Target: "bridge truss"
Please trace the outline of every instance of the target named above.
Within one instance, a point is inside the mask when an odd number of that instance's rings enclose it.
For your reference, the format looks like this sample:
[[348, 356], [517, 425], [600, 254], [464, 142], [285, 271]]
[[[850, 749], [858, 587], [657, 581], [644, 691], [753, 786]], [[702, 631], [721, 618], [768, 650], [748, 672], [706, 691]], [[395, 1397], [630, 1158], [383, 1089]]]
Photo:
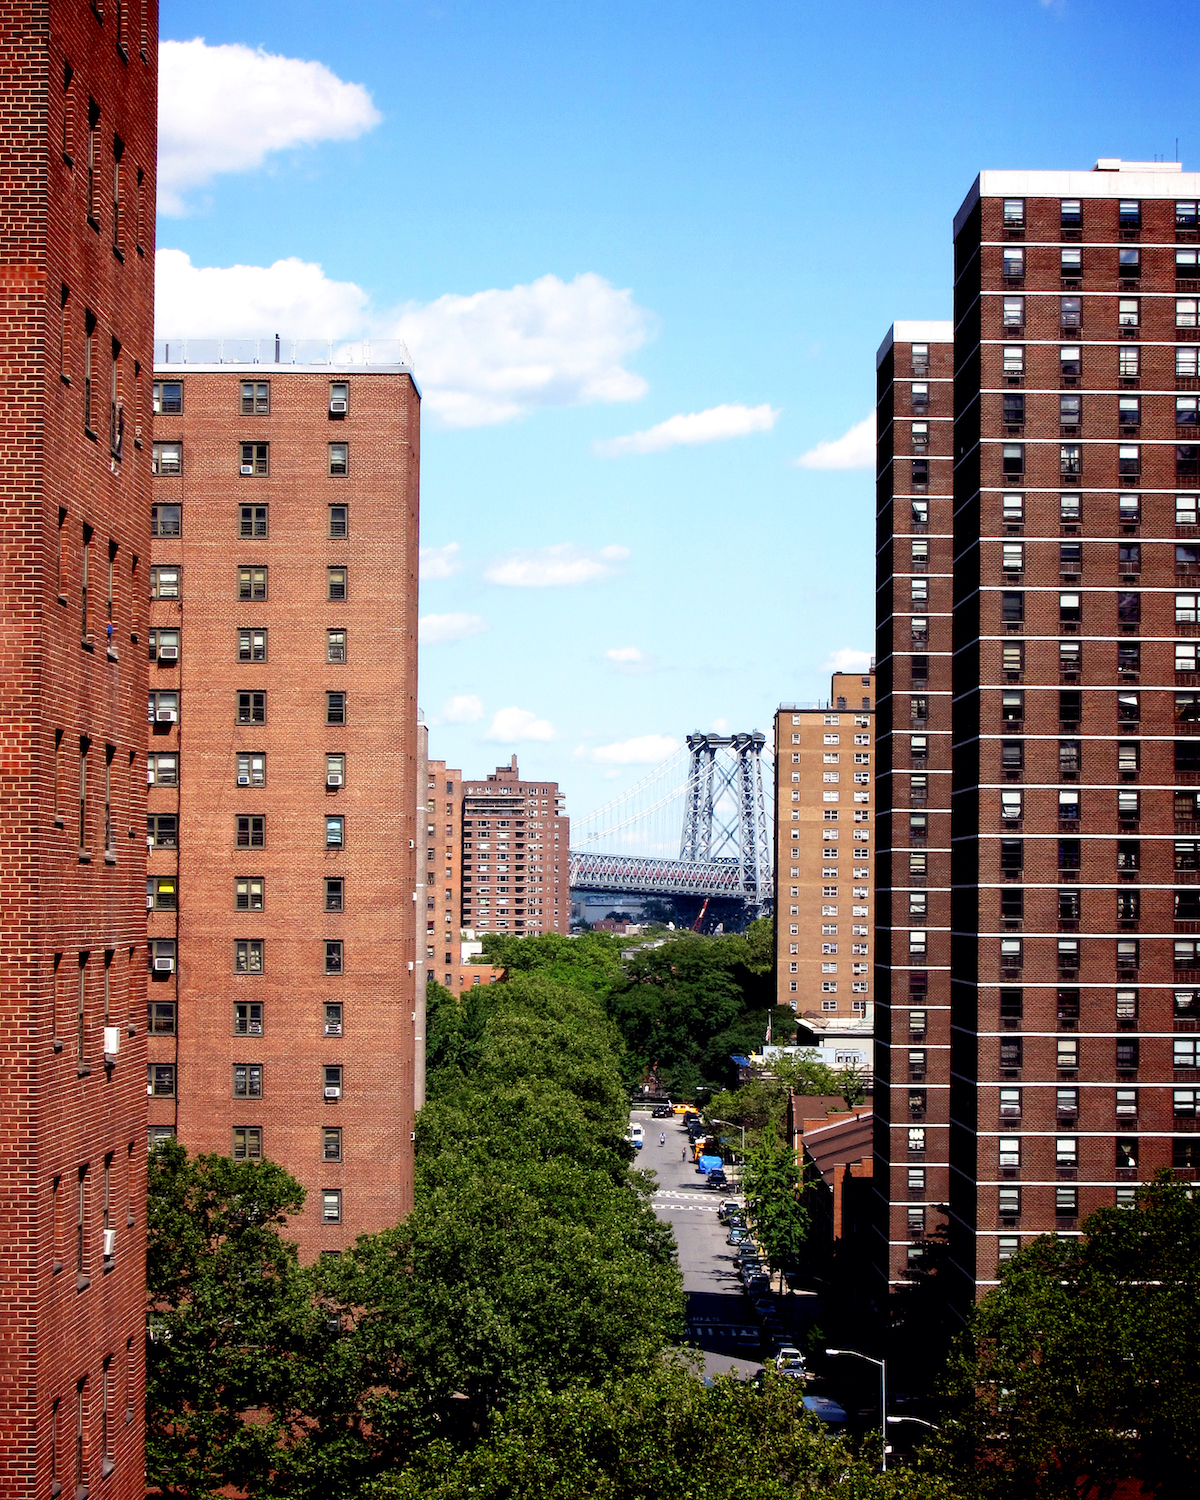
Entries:
[[[692, 733], [682, 749], [618, 799], [575, 823], [578, 841], [570, 856], [570, 884], [575, 891], [726, 899], [742, 903], [751, 917], [769, 909], [773, 901], [770, 822], [761, 761], [766, 737], [758, 731], [728, 735]], [[668, 839], [673, 846], [672, 824], [678, 830], [678, 858], [665, 857]]]

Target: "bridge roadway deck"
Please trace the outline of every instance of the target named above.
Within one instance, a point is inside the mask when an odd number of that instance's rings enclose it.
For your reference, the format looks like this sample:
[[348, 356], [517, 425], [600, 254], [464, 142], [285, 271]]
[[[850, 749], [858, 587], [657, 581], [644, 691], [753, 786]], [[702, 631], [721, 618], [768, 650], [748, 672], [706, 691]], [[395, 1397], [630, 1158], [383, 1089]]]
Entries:
[[670, 860], [572, 851], [570, 855], [570, 886], [573, 890], [755, 899], [755, 894], [743, 887], [741, 867], [737, 860], [700, 861]]

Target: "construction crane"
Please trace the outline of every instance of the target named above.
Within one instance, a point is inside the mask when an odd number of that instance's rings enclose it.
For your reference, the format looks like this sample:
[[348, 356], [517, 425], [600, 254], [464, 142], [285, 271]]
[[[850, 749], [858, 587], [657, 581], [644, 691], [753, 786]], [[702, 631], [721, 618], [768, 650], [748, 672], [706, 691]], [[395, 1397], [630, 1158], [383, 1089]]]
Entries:
[[696, 933], [701, 932], [702, 923], [709, 904], [709, 898], [706, 897], [691, 930]]

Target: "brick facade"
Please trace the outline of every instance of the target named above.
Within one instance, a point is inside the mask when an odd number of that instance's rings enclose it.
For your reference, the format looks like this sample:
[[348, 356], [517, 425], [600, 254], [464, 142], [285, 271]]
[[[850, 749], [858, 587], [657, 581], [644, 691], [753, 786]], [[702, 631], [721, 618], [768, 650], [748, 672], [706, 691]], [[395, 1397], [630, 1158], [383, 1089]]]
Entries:
[[42, 1496], [90, 1485], [119, 1500], [143, 1494], [145, 1176], [143, 843], [144, 785], [142, 767], [146, 566], [149, 552], [149, 448], [141, 441], [152, 349], [157, 20], [153, 4], [123, 13], [77, 0], [34, 5], [5, 2], [2, 15], [4, 220], [0, 246], [0, 298], [3, 302], [3, 599], [5, 668], [0, 730], [4, 747], [0, 920], [9, 1058], [2, 1098], [3, 1356], [0, 1366], [0, 1466], [6, 1496]]
[[950, 1049], [950, 783], [951, 754], [953, 345], [951, 323], [894, 323], [877, 356], [877, 506], [878, 840], [875, 966], [875, 1110], [873, 1248], [877, 1299], [922, 1264], [928, 1238], [944, 1228], [949, 1193], [948, 1160]]
[[157, 365], [150, 664], [148, 929], [153, 957], [150, 1128], [176, 1134], [189, 1149], [278, 1161], [308, 1189], [306, 1208], [289, 1226], [305, 1259], [396, 1223], [411, 1206], [414, 1077], [417, 728], [416, 651], [419, 395], [407, 368], [271, 364], [231, 367]]
[[462, 781], [462, 855], [461, 918], [463, 926], [478, 933], [499, 931], [508, 935], [533, 935], [549, 932], [568, 933], [570, 920], [569, 822], [557, 783], [521, 779], [515, 754], [508, 765], [501, 766], [484, 778]]
[[868, 1016], [873, 948], [874, 898], [871, 864], [875, 810], [875, 675], [837, 673], [832, 676], [829, 708], [782, 705], [775, 717], [775, 1002], [816, 1018]]

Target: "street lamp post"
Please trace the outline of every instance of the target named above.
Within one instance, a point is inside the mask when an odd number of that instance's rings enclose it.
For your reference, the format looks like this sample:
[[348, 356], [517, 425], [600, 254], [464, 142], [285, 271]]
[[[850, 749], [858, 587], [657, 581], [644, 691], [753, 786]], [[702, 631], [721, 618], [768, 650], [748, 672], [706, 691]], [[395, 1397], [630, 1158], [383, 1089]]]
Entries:
[[886, 1361], [872, 1357], [857, 1351], [828, 1348], [823, 1352], [830, 1357], [856, 1357], [875, 1365], [881, 1370], [881, 1424], [882, 1442], [881, 1471], [886, 1473], [886, 1460], [888, 1448], [887, 1435], [887, 1427], [889, 1420], [886, 1411]]
[[936, 1432], [940, 1430], [938, 1426], [924, 1419], [912, 1416], [901, 1415], [899, 1416], [888, 1416], [886, 1420], [889, 1425], [895, 1425], [906, 1422], [920, 1425]]

